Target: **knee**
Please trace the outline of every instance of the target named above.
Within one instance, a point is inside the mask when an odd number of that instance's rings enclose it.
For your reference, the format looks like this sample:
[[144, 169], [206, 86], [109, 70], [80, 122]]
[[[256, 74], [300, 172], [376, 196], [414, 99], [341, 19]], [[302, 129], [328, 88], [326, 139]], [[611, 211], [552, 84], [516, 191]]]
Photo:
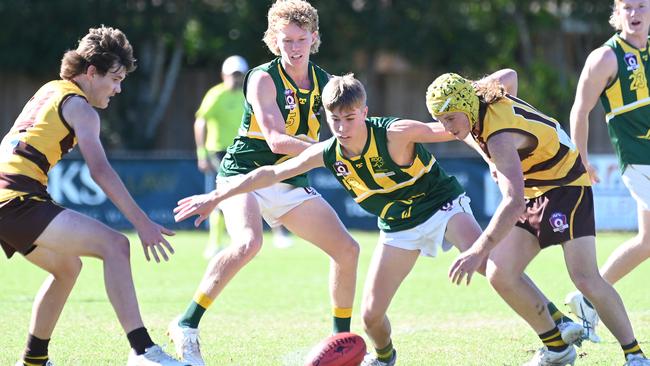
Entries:
[[646, 259], [650, 257], [650, 232], [646, 232], [642, 233], [639, 233], [638, 238], [639, 246], [641, 250], [640, 249], [640, 254], [642, 255], [644, 259]]
[[78, 277], [81, 271], [82, 267], [82, 263], [79, 257], [70, 257], [65, 260], [58, 263], [52, 274], [57, 281], [62, 281], [74, 283]]
[[354, 239], [350, 237], [347, 241], [343, 242], [338, 246], [336, 254], [332, 258], [340, 267], [347, 268], [356, 268], [358, 261], [360, 253], [360, 246]]
[[105, 260], [111, 260], [130, 261], [130, 244], [128, 238], [124, 235], [117, 232], [113, 232], [109, 237], [109, 238], [102, 243], [101, 257]]
[[517, 276], [515, 276], [508, 271], [495, 266], [488, 266], [486, 270], [486, 276], [489, 282], [494, 289], [498, 292], [505, 291], [513, 287], [514, 283], [517, 279]]
[[371, 328], [382, 322], [385, 314], [373, 308], [372, 304], [365, 304], [362, 308], [362, 320], [364, 328], [367, 329]]
[[236, 246], [236, 256], [241, 259], [247, 262], [251, 260], [258, 254], [262, 247], [262, 239], [258, 237], [252, 236], [245, 239], [240, 244]]
[[607, 283], [598, 272], [590, 274], [586, 273], [575, 273], [571, 274], [572, 281], [578, 290], [588, 297], [595, 297], [591, 296], [596, 292], [598, 288]]

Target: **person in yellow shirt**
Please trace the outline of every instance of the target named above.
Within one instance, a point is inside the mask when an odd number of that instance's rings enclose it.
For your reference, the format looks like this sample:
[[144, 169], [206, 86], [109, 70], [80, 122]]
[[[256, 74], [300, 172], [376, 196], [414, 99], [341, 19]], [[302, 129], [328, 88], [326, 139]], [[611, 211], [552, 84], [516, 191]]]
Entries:
[[[205, 174], [205, 191], [209, 192], [215, 188], [216, 173], [228, 147], [237, 135], [242, 116], [244, 112], [244, 96], [242, 88], [244, 74], [248, 71], [248, 63], [242, 56], [234, 55], [227, 58], [222, 65], [221, 75], [223, 81], [209, 89], [205, 95], [195, 115], [194, 132], [196, 147], [198, 169]], [[209, 235], [208, 242], [204, 251], [204, 257], [209, 259], [221, 249], [227, 239], [227, 235], [221, 211], [215, 210], [209, 221]]]

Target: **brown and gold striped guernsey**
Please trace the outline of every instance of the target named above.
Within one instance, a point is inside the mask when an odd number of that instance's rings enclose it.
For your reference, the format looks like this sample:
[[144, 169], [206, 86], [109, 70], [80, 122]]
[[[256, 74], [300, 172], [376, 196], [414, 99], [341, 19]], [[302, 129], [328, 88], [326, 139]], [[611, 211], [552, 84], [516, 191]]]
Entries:
[[501, 132], [515, 132], [531, 137], [536, 143], [529, 149], [519, 151], [519, 156], [524, 177], [524, 192], [525, 198], [533, 198], [538, 197], [551, 189], [562, 186], [590, 186], [591, 182], [581, 161], [578, 151], [567, 134], [556, 120], [543, 114], [526, 102], [513, 96], [508, 95], [495, 103], [481, 106], [480, 121], [472, 135], [486, 153], [490, 157], [487, 145], [489, 138]]
[[33, 97], [28, 101], [9, 132], [0, 143], [0, 203], [27, 194], [40, 194], [45, 193], [48, 179], [47, 174], [50, 168], [56, 164], [60, 159], [76, 145], [76, 138], [73, 130], [63, 118], [61, 106], [69, 97], [77, 95], [86, 98], [82, 90], [74, 82], [63, 80], [49, 82], [39, 89]]

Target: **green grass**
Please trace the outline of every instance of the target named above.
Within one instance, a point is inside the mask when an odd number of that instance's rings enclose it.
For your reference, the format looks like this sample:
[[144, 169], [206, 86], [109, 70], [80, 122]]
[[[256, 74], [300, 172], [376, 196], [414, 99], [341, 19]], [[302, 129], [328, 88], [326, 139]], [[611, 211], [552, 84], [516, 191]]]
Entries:
[[[328, 259], [312, 246], [299, 241], [293, 248], [282, 250], [266, 245], [256, 258], [235, 278], [204, 316], [201, 326], [204, 355], [208, 365], [301, 365], [301, 360], [309, 348], [330, 333], [331, 321], [327, 285]], [[484, 278], [476, 277], [470, 287], [455, 287], [446, 278], [447, 269], [457, 253], [453, 251], [434, 259], [421, 258], [397, 294], [389, 311], [400, 365], [522, 365], [540, 344], [536, 336], [501, 300], [491, 289]], [[84, 268], [56, 329], [50, 347], [50, 354], [57, 365], [125, 365], [128, 351], [128, 344], [104, 292], [100, 261], [85, 258]], [[184, 309], [191, 298], [207, 263], [201, 255], [206, 235], [200, 232], [181, 232], [173, 240], [177, 253], [169, 263], [159, 264], [145, 262], [139, 244], [133, 239], [133, 263], [137, 289], [145, 322], [155, 341], [166, 345], [165, 329], [168, 321]], [[4, 309], [0, 327], [0, 365], [12, 365], [22, 350], [26, 336], [33, 297], [46, 274], [19, 257], [9, 260], [0, 259], [0, 307]], [[616, 286], [625, 302], [641, 346], [650, 351], [650, 297], [643, 282], [650, 277], [650, 263], [645, 263]], [[573, 287], [567, 275], [559, 246], [543, 251], [527, 272], [563, 311], [563, 298]], [[613, 337], [603, 326], [599, 328], [602, 344], [587, 344], [579, 350], [582, 365], [621, 365], [623, 361], [620, 348]], [[352, 331], [363, 334], [359, 313], [359, 298], [369, 259], [377, 237], [376, 233], [354, 232], [354, 236], [362, 243], [362, 253]], [[632, 235], [605, 233], [598, 237], [599, 263], [603, 262], [616, 245]]]

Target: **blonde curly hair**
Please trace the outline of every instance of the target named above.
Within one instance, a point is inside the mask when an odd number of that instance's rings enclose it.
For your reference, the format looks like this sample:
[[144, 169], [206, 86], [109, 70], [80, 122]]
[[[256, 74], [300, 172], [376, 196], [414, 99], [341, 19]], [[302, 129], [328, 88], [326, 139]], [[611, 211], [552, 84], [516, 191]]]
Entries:
[[304, 30], [317, 33], [315, 41], [311, 47], [311, 54], [317, 53], [321, 42], [318, 32], [319, 28], [319, 20], [317, 11], [309, 2], [302, 0], [277, 0], [270, 8], [267, 16], [268, 22], [268, 27], [264, 34], [263, 40], [271, 52], [276, 56], [280, 56], [280, 50], [277, 44], [277, 33], [279, 29], [291, 23], [294, 23]]

